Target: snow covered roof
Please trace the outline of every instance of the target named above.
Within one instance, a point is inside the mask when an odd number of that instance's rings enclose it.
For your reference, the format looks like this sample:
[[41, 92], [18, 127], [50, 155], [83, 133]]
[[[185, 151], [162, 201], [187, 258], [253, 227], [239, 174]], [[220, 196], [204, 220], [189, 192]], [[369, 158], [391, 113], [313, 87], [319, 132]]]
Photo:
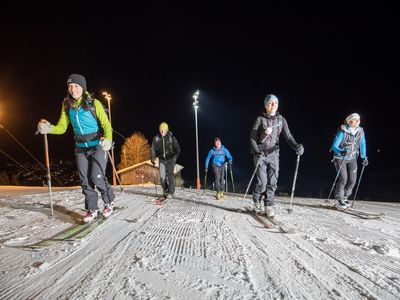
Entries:
[[[117, 174], [121, 174], [126, 172], [137, 168], [143, 165], [149, 165], [153, 167], [153, 166], [150, 160], [145, 161], [131, 166], [117, 171]], [[175, 163], [174, 174], [176, 174], [181, 171], [184, 167], [182, 165], [176, 164]], [[157, 159], [155, 164], [155, 168], [159, 169], [159, 160]]]

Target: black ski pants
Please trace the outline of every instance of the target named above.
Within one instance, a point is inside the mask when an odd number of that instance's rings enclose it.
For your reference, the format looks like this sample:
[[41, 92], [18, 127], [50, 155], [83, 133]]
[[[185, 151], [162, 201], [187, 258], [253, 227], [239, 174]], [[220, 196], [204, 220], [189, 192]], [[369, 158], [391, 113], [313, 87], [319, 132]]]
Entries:
[[342, 165], [342, 159], [334, 159], [334, 165], [337, 172], [340, 170], [339, 176], [336, 184], [335, 195], [335, 199], [341, 200], [347, 198], [351, 195], [357, 179], [357, 159], [345, 160]]
[[163, 192], [169, 194], [173, 195], [175, 191], [175, 179], [174, 174], [175, 162], [173, 159], [165, 160], [161, 160], [160, 158], [160, 178], [162, 189], [163, 187]]
[[253, 202], [260, 202], [264, 196], [264, 206], [273, 206], [274, 204], [275, 190], [276, 192], [279, 173], [279, 151], [276, 151], [265, 156], [261, 156], [257, 161], [257, 156], [254, 156], [254, 166], [256, 167], [258, 161], [258, 167], [256, 172], [256, 176], [257, 180], [253, 194]]
[[214, 173], [214, 180], [215, 190], [218, 192], [224, 191], [224, 180], [225, 182], [224, 175], [224, 165], [220, 166], [218, 166], [214, 164], [212, 164], [212, 169]]
[[114, 192], [106, 177], [105, 173], [108, 159], [107, 154], [100, 145], [88, 148], [75, 148], [76, 161], [78, 169], [82, 191], [85, 196], [85, 209], [92, 210], [98, 210], [98, 193], [95, 189], [96, 186], [99, 191], [105, 204], [112, 202], [115, 198]]

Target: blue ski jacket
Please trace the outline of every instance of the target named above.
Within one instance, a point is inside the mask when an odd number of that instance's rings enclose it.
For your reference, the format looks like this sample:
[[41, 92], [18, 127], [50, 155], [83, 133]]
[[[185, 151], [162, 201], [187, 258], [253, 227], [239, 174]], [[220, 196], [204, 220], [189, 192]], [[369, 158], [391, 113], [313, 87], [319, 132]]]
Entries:
[[[364, 132], [361, 126], [354, 129], [352, 129], [347, 125], [342, 125], [341, 128], [336, 135], [333, 142], [331, 149], [334, 153], [335, 157], [341, 159], [345, 158], [347, 160], [356, 159], [359, 153], [360, 153], [362, 159], [366, 159], [366, 141]], [[347, 155], [342, 155], [344, 151]]]
[[227, 148], [225, 148], [222, 144], [219, 150], [215, 147], [212, 148], [208, 153], [205, 163], [205, 168], [208, 169], [210, 159], [213, 157], [212, 164], [213, 164], [220, 167], [221, 166], [225, 163], [225, 158], [226, 158], [230, 161], [234, 160], [233, 159], [230, 153]]

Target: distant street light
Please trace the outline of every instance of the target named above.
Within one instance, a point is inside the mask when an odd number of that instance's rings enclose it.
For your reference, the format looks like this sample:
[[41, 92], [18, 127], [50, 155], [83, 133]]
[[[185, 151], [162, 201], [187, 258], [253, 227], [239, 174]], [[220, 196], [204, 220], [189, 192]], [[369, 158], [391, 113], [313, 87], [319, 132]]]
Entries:
[[198, 90], [194, 93], [193, 97], [194, 101], [193, 102], [193, 106], [195, 110], [195, 120], [196, 138], [196, 157], [197, 167], [197, 171], [196, 188], [199, 189], [200, 189], [200, 184], [199, 165], [199, 156], [198, 137], [198, 129], [197, 114], [197, 110], [199, 106], [199, 102], [198, 100], [199, 94], [199, 90]]
[[[106, 92], [101, 93], [104, 95], [106, 100], [108, 101], [108, 112], [109, 120], [112, 128], [111, 110], [110, 100], [112, 99], [111, 94], [110, 94]], [[113, 186], [116, 186], [116, 176], [114, 168], [113, 169]], [[111, 163], [114, 163], [115, 162], [114, 157], [114, 150], [112, 146], [111, 151], [111, 155], [113, 162]]]

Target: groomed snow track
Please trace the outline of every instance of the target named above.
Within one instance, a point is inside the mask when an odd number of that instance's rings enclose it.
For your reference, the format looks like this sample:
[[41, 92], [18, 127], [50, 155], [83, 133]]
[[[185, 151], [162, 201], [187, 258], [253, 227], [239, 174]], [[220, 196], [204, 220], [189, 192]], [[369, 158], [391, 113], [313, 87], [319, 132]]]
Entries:
[[[3, 246], [0, 250], [0, 299], [400, 299], [400, 241], [399, 222], [394, 218], [387, 220], [363, 220], [339, 212], [294, 205], [294, 214], [286, 214], [287, 204], [278, 201], [277, 210], [280, 220], [296, 230], [291, 234], [284, 234], [263, 228], [251, 215], [235, 211], [241, 206], [249, 204], [248, 200], [243, 200], [229, 196], [222, 202], [194, 190], [177, 190], [175, 199], [168, 200], [164, 206], [152, 205], [154, 188], [131, 188], [120, 203], [129, 207], [105, 222], [82, 241], [58, 243], [49, 248], [32, 250]], [[53, 196], [62, 198], [64, 194], [60, 192]], [[400, 217], [400, 206], [394, 206], [398, 211]]]

